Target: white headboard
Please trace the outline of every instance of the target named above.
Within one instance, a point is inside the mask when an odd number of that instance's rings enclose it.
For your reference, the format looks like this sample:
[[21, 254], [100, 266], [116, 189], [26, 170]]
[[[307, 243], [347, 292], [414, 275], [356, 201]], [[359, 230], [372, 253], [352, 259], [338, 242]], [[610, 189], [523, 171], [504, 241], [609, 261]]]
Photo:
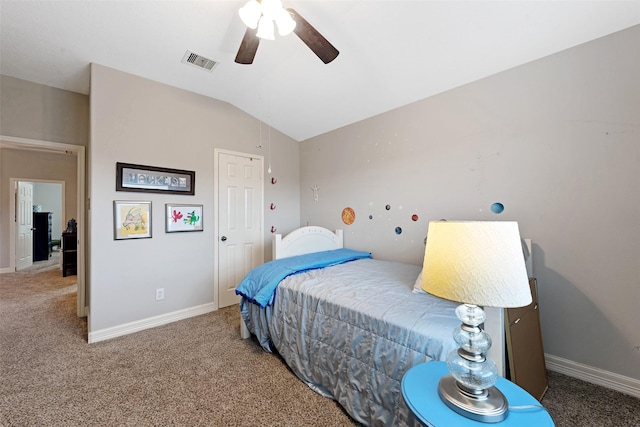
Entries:
[[307, 226], [298, 229], [290, 233], [284, 237], [280, 234], [274, 234], [272, 242], [273, 259], [279, 259], [298, 255], [329, 250], [338, 249], [343, 247], [343, 230], [336, 230], [335, 233], [325, 228], [317, 226]]

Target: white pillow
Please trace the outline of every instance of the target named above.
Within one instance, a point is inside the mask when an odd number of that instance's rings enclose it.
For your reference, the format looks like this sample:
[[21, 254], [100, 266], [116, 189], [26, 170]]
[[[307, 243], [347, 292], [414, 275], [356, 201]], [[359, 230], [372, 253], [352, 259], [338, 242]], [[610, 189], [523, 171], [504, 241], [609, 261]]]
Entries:
[[415, 293], [425, 293], [427, 292], [423, 290], [421, 286], [422, 284], [422, 270], [421, 270], [414, 284], [414, 286], [412, 292]]

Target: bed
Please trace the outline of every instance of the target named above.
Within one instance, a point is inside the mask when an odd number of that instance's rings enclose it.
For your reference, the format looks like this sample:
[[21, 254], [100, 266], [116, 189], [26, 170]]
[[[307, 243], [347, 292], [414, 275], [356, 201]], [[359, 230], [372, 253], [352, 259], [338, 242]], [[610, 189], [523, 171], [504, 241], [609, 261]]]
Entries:
[[[316, 392], [336, 400], [357, 422], [373, 426], [411, 426], [419, 424], [411, 415], [401, 396], [401, 378], [410, 367], [429, 360], [444, 360], [447, 354], [456, 347], [452, 337], [452, 330], [460, 324], [454, 313], [457, 303], [440, 299], [414, 289], [421, 267], [407, 264], [372, 259], [369, 254], [343, 248], [343, 231], [333, 232], [321, 227], [303, 227], [283, 237], [277, 233], [273, 238], [274, 263], [285, 262], [290, 269], [302, 259], [330, 256], [345, 250], [347, 259], [354, 251], [356, 258], [322, 267], [324, 260], [306, 271], [294, 273], [273, 273], [270, 262], [251, 280], [245, 278], [236, 291], [241, 297], [241, 333], [244, 339], [254, 334], [265, 351], [278, 353], [298, 377]], [[492, 337], [503, 337], [502, 310], [489, 311], [486, 326]], [[258, 277], [270, 276], [275, 285], [260, 297], [246, 282], [256, 283]], [[503, 373], [504, 341], [494, 338], [492, 358]]]

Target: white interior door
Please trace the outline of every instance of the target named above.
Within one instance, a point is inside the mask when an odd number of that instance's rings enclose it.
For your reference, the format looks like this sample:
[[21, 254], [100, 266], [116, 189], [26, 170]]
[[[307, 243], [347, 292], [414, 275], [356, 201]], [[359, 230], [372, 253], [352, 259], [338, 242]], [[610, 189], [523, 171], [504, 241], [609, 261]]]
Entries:
[[218, 220], [217, 235], [217, 259], [218, 307], [224, 307], [239, 303], [239, 297], [235, 293], [235, 288], [251, 269], [262, 264], [264, 259], [263, 234], [263, 158], [246, 154], [220, 151], [216, 151]]
[[17, 212], [16, 223], [17, 221], [16, 240], [16, 270], [21, 270], [32, 266], [33, 262], [32, 256], [33, 252], [33, 184], [19, 181], [17, 191], [16, 208]]

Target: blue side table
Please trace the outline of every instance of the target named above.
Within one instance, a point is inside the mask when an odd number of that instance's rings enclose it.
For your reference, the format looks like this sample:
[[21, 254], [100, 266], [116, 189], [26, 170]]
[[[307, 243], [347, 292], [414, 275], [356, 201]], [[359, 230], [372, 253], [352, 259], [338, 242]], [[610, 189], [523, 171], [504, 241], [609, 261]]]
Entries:
[[[541, 408], [519, 409], [510, 410], [506, 419], [498, 423], [484, 423], [469, 419], [454, 412], [443, 403], [438, 394], [438, 383], [441, 377], [449, 373], [445, 362], [428, 362], [414, 366], [405, 373], [402, 380], [402, 394], [407, 405], [416, 418], [427, 426], [440, 427], [458, 426], [485, 427], [497, 426], [502, 427], [510, 426], [519, 427], [553, 427], [554, 423], [547, 411]], [[506, 397], [510, 407], [541, 404], [527, 392], [515, 384], [499, 376], [496, 386]]]

